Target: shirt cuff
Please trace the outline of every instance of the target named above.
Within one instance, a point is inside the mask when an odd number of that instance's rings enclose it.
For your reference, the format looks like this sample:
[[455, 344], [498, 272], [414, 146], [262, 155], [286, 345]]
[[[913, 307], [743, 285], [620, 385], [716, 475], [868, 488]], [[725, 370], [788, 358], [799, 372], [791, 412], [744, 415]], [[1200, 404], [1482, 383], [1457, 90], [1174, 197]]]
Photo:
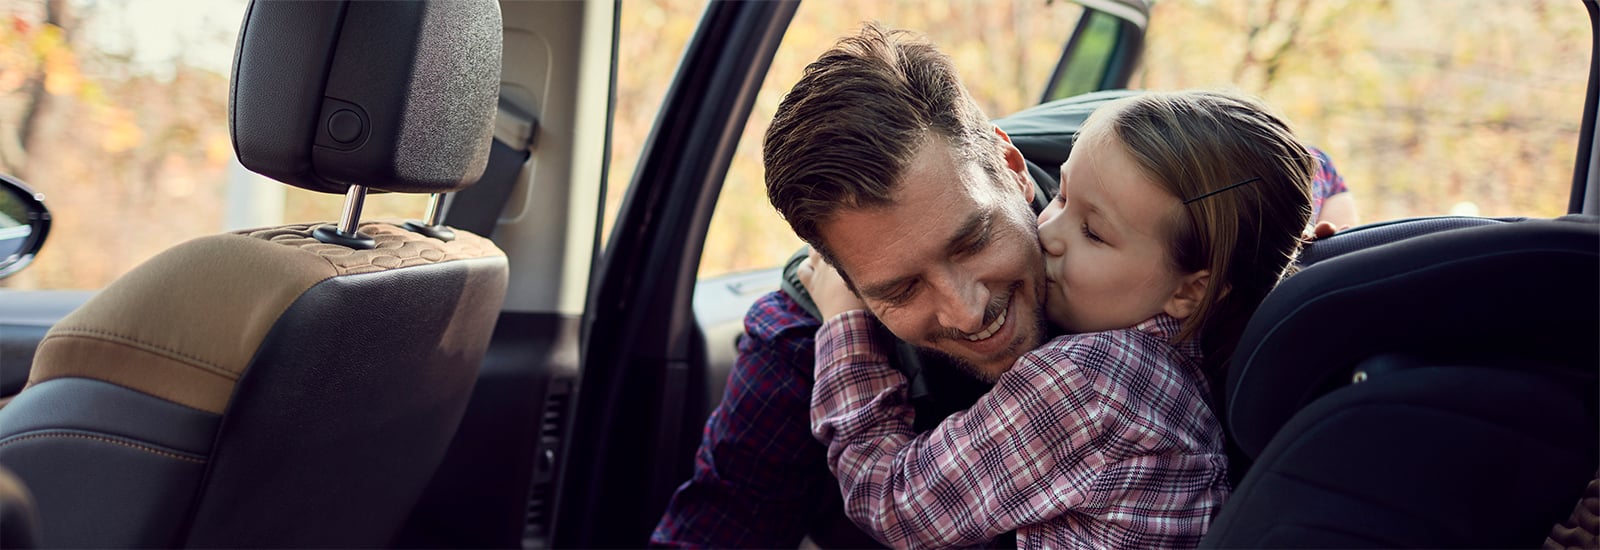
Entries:
[[839, 366], [856, 364], [881, 365], [888, 366], [887, 347], [879, 344], [872, 338], [874, 319], [867, 310], [849, 310], [834, 316], [823, 323], [816, 335], [816, 374], [821, 376], [823, 369], [833, 366]]

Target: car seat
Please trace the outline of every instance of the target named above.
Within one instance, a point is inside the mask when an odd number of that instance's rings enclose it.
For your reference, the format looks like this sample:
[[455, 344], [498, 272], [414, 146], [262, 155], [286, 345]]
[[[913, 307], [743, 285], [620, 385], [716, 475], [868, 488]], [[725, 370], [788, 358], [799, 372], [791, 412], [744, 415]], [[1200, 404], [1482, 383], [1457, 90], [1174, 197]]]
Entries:
[[1566, 517], [1600, 464], [1596, 375], [1600, 365], [1600, 220], [1583, 215], [1551, 220], [1420, 219], [1366, 227], [1319, 242], [1307, 250], [1307, 265], [1272, 292], [1249, 322], [1228, 372], [1224, 416], [1230, 435], [1252, 464], [1201, 545], [1205, 547], [1537, 547], [1554, 524]]
[[388, 545], [441, 459], [467, 404], [506, 290], [506, 258], [488, 239], [436, 224], [360, 223], [366, 190], [438, 194], [476, 182], [484, 168], [496, 109], [502, 44], [499, 8], [495, 0], [453, 0], [434, 2], [251, 2], [235, 50], [229, 124], [239, 161], [247, 168], [297, 187], [348, 196], [339, 225], [295, 224], [199, 238], [168, 249], [119, 279], [53, 327], [40, 343], [26, 388], [0, 412], [0, 462], [25, 482], [37, 503], [39, 545], [98, 547], [372, 547]]

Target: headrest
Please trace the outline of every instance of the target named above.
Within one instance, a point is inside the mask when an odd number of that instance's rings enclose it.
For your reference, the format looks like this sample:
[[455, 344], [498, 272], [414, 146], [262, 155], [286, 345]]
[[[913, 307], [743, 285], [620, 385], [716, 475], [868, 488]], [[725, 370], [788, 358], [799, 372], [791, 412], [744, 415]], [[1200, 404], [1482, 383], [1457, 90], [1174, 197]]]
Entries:
[[482, 175], [490, 149], [501, 71], [502, 23], [496, 0], [391, 1], [288, 1], [252, 0], [247, 10], [236, 49], [230, 96], [230, 124], [235, 149], [244, 167], [289, 184], [319, 192], [342, 193], [353, 184], [394, 192], [429, 193], [456, 191], [473, 183]]
[[1564, 366], [1592, 373], [1600, 362], [1600, 350], [1593, 342], [1600, 329], [1600, 222], [1588, 217], [1497, 223], [1431, 233], [1343, 254], [1316, 263], [1284, 281], [1265, 299], [1245, 329], [1227, 376], [1225, 417], [1235, 441], [1250, 456], [1255, 458], [1292, 415], [1320, 396], [1350, 382], [1355, 366], [1368, 358], [1399, 353], [1426, 357], [1432, 364]]

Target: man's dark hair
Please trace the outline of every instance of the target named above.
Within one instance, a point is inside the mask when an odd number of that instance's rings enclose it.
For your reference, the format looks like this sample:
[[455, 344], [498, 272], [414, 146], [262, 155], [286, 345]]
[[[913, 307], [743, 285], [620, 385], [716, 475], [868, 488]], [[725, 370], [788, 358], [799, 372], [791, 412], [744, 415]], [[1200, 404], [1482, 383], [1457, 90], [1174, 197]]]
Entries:
[[991, 124], [962, 86], [951, 59], [923, 38], [905, 30], [885, 30], [875, 23], [867, 23], [858, 34], [843, 38], [805, 69], [801, 79], [782, 100], [764, 140], [765, 179], [769, 199], [799, 237], [834, 261], [818, 230], [841, 208], [869, 208], [889, 205], [896, 182], [933, 133], [944, 138], [960, 160], [980, 162], [987, 172], [998, 174], [1004, 167], [999, 141]]

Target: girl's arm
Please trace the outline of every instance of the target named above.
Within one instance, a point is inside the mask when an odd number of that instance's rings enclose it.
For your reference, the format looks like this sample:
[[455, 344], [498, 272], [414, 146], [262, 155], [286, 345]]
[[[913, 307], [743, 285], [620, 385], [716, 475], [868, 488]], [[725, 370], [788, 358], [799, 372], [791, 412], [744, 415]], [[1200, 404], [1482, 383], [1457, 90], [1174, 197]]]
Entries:
[[831, 318], [817, 334], [817, 375], [812, 404], [812, 433], [827, 446], [828, 465], [839, 479], [847, 516], [883, 542], [895, 547], [948, 547], [981, 543], [1021, 526], [1039, 524], [1084, 504], [1105, 461], [1106, 433], [1098, 424], [1107, 407], [1094, 388], [1096, 380], [1072, 364], [1065, 350], [1050, 346], [1028, 353], [972, 408], [949, 417], [934, 430], [919, 436], [912, 429], [913, 412], [906, 399], [906, 379], [887, 363], [887, 347], [872, 341], [869, 315], [857, 309]]

